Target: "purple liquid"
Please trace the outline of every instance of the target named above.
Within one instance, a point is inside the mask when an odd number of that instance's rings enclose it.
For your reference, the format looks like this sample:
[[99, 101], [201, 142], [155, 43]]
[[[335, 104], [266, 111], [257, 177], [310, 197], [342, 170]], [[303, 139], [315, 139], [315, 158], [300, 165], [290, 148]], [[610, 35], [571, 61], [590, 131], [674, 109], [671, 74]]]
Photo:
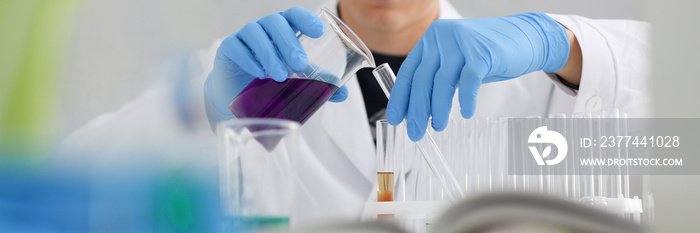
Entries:
[[[291, 77], [282, 82], [277, 82], [270, 78], [260, 79], [255, 79], [230, 103], [229, 108], [233, 115], [239, 118], [272, 118], [292, 120], [304, 124], [308, 119], [314, 113], [324, 104], [339, 87], [317, 80]], [[257, 140], [270, 151], [274, 148], [281, 138], [273, 139]], [[263, 130], [261, 129], [249, 129], [252, 131]]]
[[255, 79], [230, 103], [229, 109], [237, 118], [273, 118], [293, 120], [302, 124], [306, 122], [310, 116], [322, 106], [338, 88], [331, 84], [316, 80], [300, 78], [289, 78], [283, 82], [279, 83], [269, 78], [264, 79]]

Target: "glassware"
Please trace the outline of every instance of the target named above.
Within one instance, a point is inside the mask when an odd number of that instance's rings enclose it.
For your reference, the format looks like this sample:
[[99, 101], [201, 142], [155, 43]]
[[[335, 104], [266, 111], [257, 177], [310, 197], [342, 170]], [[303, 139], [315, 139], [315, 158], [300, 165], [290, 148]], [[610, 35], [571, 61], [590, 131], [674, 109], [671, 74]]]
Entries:
[[[430, 131], [426, 131], [425, 136], [417, 142], [418, 147], [422, 154], [425, 161], [434, 175], [438, 180], [450, 201], [455, 202], [464, 197], [464, 193], [452, 171], [447, 164], [444, 156], [436, 144]], [[392, 89], [396, 78], [388, 63], [384, 63], [373, 70], [373, 74], [377, 80], [388, 99]], [[405, 124], [405, 119], [403, 123]]]
[[253, 80], [229, 105], [230, 110], [237, 118], [275, 118], [292, 120], [303, 124], [347, 81], [362, 67], [374, 67], [375, 65], [371, 52], [357, 36], [336, 16], [329, 10], [325, 8], [318, 14], [325, 25], [325, 33], [320, 38], [312, 38], [299, 33], [298, 38], [308, 57], [308, 63], [306, 68], [300, 72], [291, 70], [288, 66], [289, 78], [283, 82], [277, 82], [270, 78]]
[[[444, 152], [446, 162], [467, 196], [473, 198], [479, 195], [488, 195], [500, 192], [521, 192], [555, 196], [602, 208], [611, 213], [643, 225], [652, 223], [654, 219], [654, 199], [648, 183], [648, 176], [630, 175], [629, 166], [606, 171], [594, 166], [586, 166], [582, 164], [581, 158], [601, 158], [598, 150], [587, 150], [575, 141], [569, 141], [569, 153], [559, 166], [537, 166], [529, 146], [536, 146], [537, 153], [541, 153], [548, 145], [529, 144], [528, 136], [537, 128], [546, 126], [548, 131], [555, 131], [563, 135], [566, 139], [599, 138], [603, 135], [629, 135], [630, 121], [623, 112], [613, 111], [602, 111], [598, 117], [592, 113], [552, 114], [545, 118], [537, 116], [520, 118], [500, 118], [478, 117], [467, 119], [452, 119], [445, 130], [439, 133], [432, 131], [434, 141], [440, 151]], [[398, 221], [406, 220], [410, 232], [423, 232], [431, 220], [432, 211], [445, 203], [447, 191], [422, 157], [418, 144], [414, 144], [405, 133], [405, 123], [393, 127], [384, 121], [377, 121], [377, 172], [394, 172], [394, 202], [371, 202], [366, 205], [365, 216], [370, 217], [379, 215], [392, 216]], [[609, 158], [629, 158], [631, 151], [621, 149], [606, 151]]]
[[377, 135], [377, 142], [376, 146], [377, 152], [377, 201], [381, 202], [384, 201], [394, 201], [395, 193], [395, 173], [398, 175], [400, 166], [397, 162], [397, 155], [394, 151], [394, 141], [388, 141], [389, 138], [394, 138], [394, 132], [393, 127], [389, 127], [388, 123], [384, 120], [379, 120], [376, 125]]
[[[288, 228], [294, 190], [293, 156], [298, 152], [298, 132], [299, 124], [293, 121], [278, 119], [233, 119], [219, 124], [218, 128], [221, 151], [219, 163], [220, 179], [220, 195], [224, 217], [223, 224], [224, 232], [254, 232], [264, 230]], [[275, 143], [275, 147], [269, 148], [270, 143]]]
[[[394, 127], [390, 125], [384, 120], [380, 120], [376, 122], [376, 135], [377, 163], [377, 201], [382, 202], [403, 201], [405, 198], [404, 181], [405, 177], [399, 175], [404, 173], [403, 171], [403, 161], [398, 157], [404, 157], [396, 151], [395, 140], [388, 140], [390, 139], [394, 139], [396, 131]], [[391, 214], [379, 214], [377, 219], [392, 218], [395, 216]]]

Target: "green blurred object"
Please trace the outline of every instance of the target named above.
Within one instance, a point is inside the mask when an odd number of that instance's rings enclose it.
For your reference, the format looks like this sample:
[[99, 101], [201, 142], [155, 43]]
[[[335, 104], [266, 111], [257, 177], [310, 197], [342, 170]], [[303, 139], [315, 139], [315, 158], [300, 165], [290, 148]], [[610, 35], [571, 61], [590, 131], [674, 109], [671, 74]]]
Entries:
[[153, 194], [153, 222], [143, 222], [154, 228], [153, 232], [162, 233], [190, 233], [213, 232], [221, 232], [221, 228], [219, 202], [218, 184], [212, 181], [210, 176], [203, 176], [192, 171], [178, 170], [180, 171], [172, 171], [157, 177]]
[[186, 176], [176, 174], [170, 178], [161, 183], [161, 187], [157, 190], [157, 194], [155, 198], [156, 204], [155, 212], [158, 217], [159, 217], [155, 225], [162, 229], [167, 229], [173, 232], [194, 232], [194, 229], [199, 229], [195, 225], [197, 222], [195, 218], [199, 215], [195, 214], [196, 210], [197, 201], [192, 191], [196, 190], [193, 180], [188, 180]]
[[434, 223], [426, 223], [426, 233], [432, 233], [432, 228], [433, 230]]
[[0, 0], [0, 164], [9, 163], [34, 163], [44, 161], [52, 146], [56, 128], [56, 110], [60, 99], [58, 93], [62, 77], [69, 32], [72, 18], [77, 9], [79, 0]]

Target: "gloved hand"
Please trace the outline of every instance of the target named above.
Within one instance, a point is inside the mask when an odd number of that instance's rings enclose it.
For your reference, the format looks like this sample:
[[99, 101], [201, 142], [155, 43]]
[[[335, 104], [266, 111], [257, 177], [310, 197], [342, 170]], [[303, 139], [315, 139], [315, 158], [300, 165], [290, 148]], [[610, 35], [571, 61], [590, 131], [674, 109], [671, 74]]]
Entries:
[[482, 83], [486, 83], [511, 79], [532, 72], [542, 70], [549, 72], [559, 71], [566, 63], [569, 55], [569, 41], [565, 28], [544, 13], [528, 13], [504, 17], [498, 17], [467, 19], [439, 20], [433, 22], [402, 64], [387, 107], [387, 120], [392, 125], [398, 124], [406, 117], [408, 134], [412, 141], [419, 141], [426, 131], [428, 119], [432, 116], [432, 127], [438, 131], [444, 130], [447, 124], [456, 88], [459, 87], [459, 101], [462, 117], [471, 118], [475, 111], [478, 91]]
[[[248, 23], [243, 28], [224, 39], [217, 51], [212, 72], [208, 76], [204, 86], [205, 104], [208, 118], [211, 123], [215, 123], [235, 117], [228, 109], [230, 103], [253, 79], [270, 77], [279, 82], [286, 80], [288, 73], [287, 65], [292, 71], [303, 71], [307, 66], [308, 59], [302, 46], [296, 37], [296, 33], [300, 32], [312, 38], [319, 38], [324, 32], [325, 26], [319, 17], [312, 12], [301, 7], [294, 7], [282, 12], [274, 13]], [[333, 95], [329, 101], [336, 102], [344, 101], [349, 93], [344, 85]]]

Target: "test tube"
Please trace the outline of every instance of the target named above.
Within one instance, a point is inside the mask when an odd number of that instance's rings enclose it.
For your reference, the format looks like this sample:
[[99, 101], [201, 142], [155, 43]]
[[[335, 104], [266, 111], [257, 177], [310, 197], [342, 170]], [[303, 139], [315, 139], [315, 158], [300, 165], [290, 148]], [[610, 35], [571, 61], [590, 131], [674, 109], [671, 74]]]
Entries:
[[389, 134], [390, 129], [387, 128], [388, 124], [384, 121], [381, 120], [376, 122], [377, 140], [377, 192], [377, 201], [394, 201], [394, 168], [395, 162], [391, 140], [394, 139]]
[[[518, 156], [522, 156], [525, 152], [524, 147], [512, 147], [508, 149], [509, 156], [511, 153], [515, 156], [511, 157], [507, 160], [508, 164], [508, 169], [511, 171], [517, 171], [521, 165], [515, 162], [515, 159], [509, 159]], [[526, 175], [516, 175], [515, 172], [512, 176], [512, 187], [511, 185], [513, 191], [525, 191], [524, 186], [526, 178]], [[506, 126], [508, 134], [510, 134], [506, 136], [519, 135], [523, 135], [523, 129], [522, 131], [523, 123], [515, 123], [509, 122]]]
[[[394, 191], [395, 181], [394, 177], [396, 165], [393, 140], [394, 138], [392, 133], [394, 128], [389, 125], [385, 120], [380, 120], [376, 122], [376, 128], [377, 170], [377, 202], [383, 202], [394, 201]], [[393, 214], [378, 214], [377, 219], [393, 218]]]
[[509, 118], [499, 118], [498, 133], [500, 152], [501, 152], [500, 156], [501, 160], [499, 163], [503, 166], [501, 171], [504, 177], [504, 182], [503, 186], [505, 191], [516, 191], [517, 175], [513, 174], [508, 176], [509, 162], [513, 159], [509, 159], [509, 149], [508, 126]]
[[[586, 168], [588, 167], [582, 167], [581, 170], [582, 175], [580, 176], [581, 180], [580, 186], [581, 188], [581, 198], [590, 197], [595, 197], [595, 167]], [[576, 122], [577, 123], [576, 128], [579, 134], [579, 138], [583, 137], [590, 138], [594, 138], [592, 119], [592, 113], [575, 113], [576, 117], [579, 118]], [[593, 158], [593, 150], [588, 151], [581, 148], [580, 151], [580, 156], [589, 158]]]
[[[545, 170], [540, 166], [534, 167], [530, 165], [524, 165], [526, 169], [527, 175], [524, 176], [527, 177], [526, 186], [526, 191], [532, 191], [542, 193], [544, 193], [544, 178]], [[526, 128], [528, 132], [542, 125], [543, 125], [543, 118], [539, 116], [531, 116], [526, 118]], [[543, 151], [545, 145], [540, 144], [536, 145], [538, 151]]]
[[[465, 144], [466, 150], [464, 150], [468, 152], [466, 160], [467, 184], [467, 189], [471, 196], [481, 191], [479, 187], [479, 180], [478, 167], [482, 165], [478, 159], [479, 147], [478, 136], [479, 132], [478, 129], [479, 118], [472, 118], [467, 121], [467, 125], [464, 130], [467, 132], [467, 140]], [[475, 129], [473, 130], [467, 130], [469, 129]]]
[[457, 130], [454, 132], [458, 135], [456, 136], [460, 141], [456, 144], [452, 154], [456, 155], [456, 159], [458, 167], [458, 171], [457, 173], [459, 177], [460, 185], [464, 188], [465, 194], [469, 194], [470, 192], [467, 185], [468, 179], [467, 160], [470, 154], [464, 154], [467, 152], [466, 148], [468, 140], [467, 134], [471, 131], [467, 130], [466, 126], [468, 122], [468, 119], [456, 119], [457, 124], [453, 126]]
[[[574, 198], [579, 198], [580, 188], [580, 183], [578, 173], [578, 167], [576, 163], [575, 164], [576, 159], [569, 159], [567, 166], [567, 175], [570, 175], [568, 179], [569, 183], [569, 198], [576, 199]], [[567, 131], [566, 138], [578, 138], [577, 130], [575, 129], [574, 124], [575, 120], [573, 114], [565, 119], [565, 123]], [[572, 153], [570, 158], [579, 158], [579, 147], [574, 147], [571, 151]]]
[[378, 186], [378, 188], [377, 201], [381, 202], [390, 201], [394, 201], [394, 172], [377, 172]]
[[[453, 202], [463, 198], [464, 194], [457, 180], [448, 166], [444, 157], [434, 140], [431, 133], [427, 131], [425, 135], [421, 140], [417, 142], [418, 147], [422, 154], [424, 159], [437, 180], [443, 188], [449, 200]], [[373, 74], [377, 80], [386, 96], [389, 97], [396, 78], [388, 63], [384, 63], [373, 70]]]
[[505, 182], [504, 176], [505, 174], [504, 169], [503, 169], [506, 165], [503, 153], [501, 149], [503, 144], [506, 142], [499, 139], [501, 134], [499, 131], [502, 118], [495, 118], [489, 126], [489, 135], [490, 145], [491, 149], [489, 157], [491, 161], [491, 168], [492, 176], [491, 185], [493, 190], [503, 191]]
[[[621, 181], [621, 172], [623, 168], [619, 167], [614, 168], [606, 169], [606, 189], [605, 196], [613, 198], [617, 198], [618, 194], [622, 194]], [[604, 125], [602, 128], [603, 132], [600, 134], [605, 135], [621, 135], [619, 131], [619, 113], [615, 108], [611, 111], [603, 110], [601, 114], [602, 116], [602, 121]], [[621, 158], [620, 147], [616, 147], [614, 151], [610, 151], [606, 158], [614, 157]]]
[[[569, 173], [568, 169], [569, 165], [566, 161], [563, 167], [559, 167], [555, 171], [555, 183], [554, 193], [561, 196], [568, 198], [570, 197], [569, 190]], [[565, 138], [574, 138], [569, 135], [571, 129], [567, 128], [567, 124], [566, 115], [562, 113], [558, 113], [554, 114], [550, 114], [549, 116], [554, 122], [554, 129], [563, 134]]]
[[[604, 169], [602, 166], [594, 170], [595, 175], [595, 179], [594, 181], [596, 185], [596, 191], [594, 196], [601, 197], [606, 197], [606, 175], [604, 175]], [[603, 124], [604, 120], [603, 120], [600, 112], [594, 114], [590, 124], [592, 125], [591, 129], [593, 133], [593, 138], [599, 138], [603, 135]], [[605, 159], [605, 152], [604, 148], [598, 147], [597, 150], [592, 151], [592, 155], [601, 159]], [[597, 152], [597, 156], [595, 155]]]
[[[623, 173], [624, 173], [624, 179], [623, 177], [624, 187], [623, 185], [624, 190], [623, 194], [625, 198], [629, 198], [631, 197], [630, 188], [630, 178], [629, 173], [630, 175], [629, 167], [631, 166], [625, 166]], [[629, 135], [628, 129], [627, 114], [625, 113], [621, 113], [619, 114], [620, 122], [620, 135]], [[621, 147], [622, 149], [622, 156], [624, 156], [626, 160], [627, 159], [629, 158], [629, 152], [628, 147]]]

